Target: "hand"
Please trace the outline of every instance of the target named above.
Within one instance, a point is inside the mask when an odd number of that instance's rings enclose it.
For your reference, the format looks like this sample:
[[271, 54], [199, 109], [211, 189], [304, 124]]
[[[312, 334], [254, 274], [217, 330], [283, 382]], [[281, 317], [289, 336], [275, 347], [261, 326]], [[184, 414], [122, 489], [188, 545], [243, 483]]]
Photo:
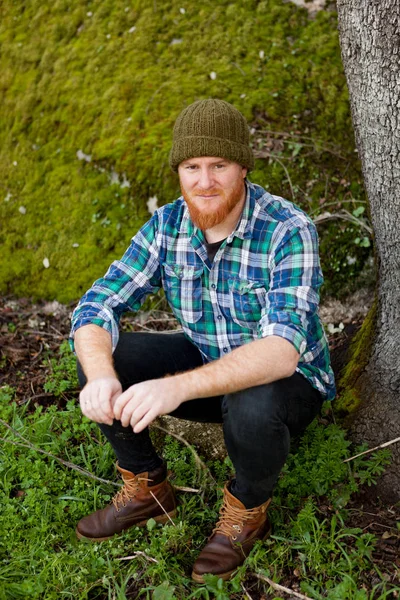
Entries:
[[131, 425], [135, 433], [139, 433], [149, 425], [157, 416], [172, 413], [185, 399], [175, 377], [167, 377], [165, 378], [145, 381], [132, 386], [119, 396], [114, 404], [114, 418], [120, 420], [124, 427]]
[[80, 394], [80, 405], [83, 414], [90, 419], [98, 423], [103, 423], [108, 425], [112, 425], [114, 416], [113, 409], [113, 403], [120, 395], [122, 391], [122, 386], [118, 379], [114, 377], [106, 377], [91, 380], [87, 383]]

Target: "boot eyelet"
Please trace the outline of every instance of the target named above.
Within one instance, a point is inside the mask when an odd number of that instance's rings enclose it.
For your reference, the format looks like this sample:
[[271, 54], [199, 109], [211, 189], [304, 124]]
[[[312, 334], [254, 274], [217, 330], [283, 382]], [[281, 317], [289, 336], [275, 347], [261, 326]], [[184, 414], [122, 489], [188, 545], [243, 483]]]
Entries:
[[237, 536], [232, 536], [232, 540], [235, 541], [237, 540]]

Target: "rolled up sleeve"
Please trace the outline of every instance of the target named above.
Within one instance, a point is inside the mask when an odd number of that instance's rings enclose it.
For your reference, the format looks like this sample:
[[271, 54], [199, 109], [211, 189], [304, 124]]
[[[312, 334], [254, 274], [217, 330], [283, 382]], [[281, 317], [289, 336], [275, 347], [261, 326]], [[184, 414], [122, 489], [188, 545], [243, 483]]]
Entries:
[[155, 215], [132, 239], [129, 247], [121, 259], [113, 262], [104, 277], [97, 280], [81, 299], [72, 316], [72, 323], [70, 335], [70, 346], [74, 350], [74, 336], [77, 329], [88, 324], [96, 324], [111, 333], [113, 352], [118, 342], [119, 336], [119, 323], [122, 314], [126, 312], [134, 312], [138, 310], [148, 295], [157, 292], [161, 286], [161, 275], [157, 242], [157, 216]]
[[282, 238], [273, 257], [271, 257], [270, 284], [266, 297], [266, 304], [259, 323], [258, 334], [260, 338], [275, 335], [290, 341], [301, 357], [307, 350], [307, 339], [313, 315], [318, 311], [319, 297], [319, 289], [323, 282], [318, 250], [318, 236], [314, 225], [311, 221], [305, 225], [287, 232]]

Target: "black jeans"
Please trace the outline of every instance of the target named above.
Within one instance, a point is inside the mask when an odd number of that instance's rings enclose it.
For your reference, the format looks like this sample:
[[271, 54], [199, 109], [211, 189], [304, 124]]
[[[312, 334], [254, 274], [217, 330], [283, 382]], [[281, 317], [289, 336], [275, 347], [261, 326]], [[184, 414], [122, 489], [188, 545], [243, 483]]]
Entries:
[[[291, 377], [222, 396], [191, 400], [180, 405], [171, 415], [179, 418], [201, 422], [223, 422], [224, 438], [227, 450], [237, 475], [231, 485], [231, 492], [249, 509], [261, 504], [269, 498], [289, 452], [291, 436], [301, 434], [320, 411], [323, 400], [321, 394], [298, 372]], [[114, 356], [114, 365], [124, 390], [135, 383], [193, 369], [203, 364], [200, 352], [182, 333], [126, 333], [121, 335]], [[114, 420], [113, 426], [99, 424], [100, 428], [111, 444], [121, 467], [136, 473], [155, 469], [163, 463], [153, 446], [147, 429], [138, 434], [134, 433], [131, 427], [124, 428], [120, 421]], [[86, 382], [84, 374], [78, 364], [78, 373], [81, 386]]]

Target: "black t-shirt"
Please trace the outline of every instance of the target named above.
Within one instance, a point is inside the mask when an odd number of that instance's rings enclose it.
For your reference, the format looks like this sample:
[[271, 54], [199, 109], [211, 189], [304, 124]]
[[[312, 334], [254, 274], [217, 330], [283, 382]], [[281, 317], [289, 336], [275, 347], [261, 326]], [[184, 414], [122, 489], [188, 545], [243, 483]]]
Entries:
[[216, 242], [210, 243], [205, 242], [207, 254], [210, 261], [211, 262], [213, 262], [215, 256], [218, 250], [222, 244], [225, 240], [225, 239]]

